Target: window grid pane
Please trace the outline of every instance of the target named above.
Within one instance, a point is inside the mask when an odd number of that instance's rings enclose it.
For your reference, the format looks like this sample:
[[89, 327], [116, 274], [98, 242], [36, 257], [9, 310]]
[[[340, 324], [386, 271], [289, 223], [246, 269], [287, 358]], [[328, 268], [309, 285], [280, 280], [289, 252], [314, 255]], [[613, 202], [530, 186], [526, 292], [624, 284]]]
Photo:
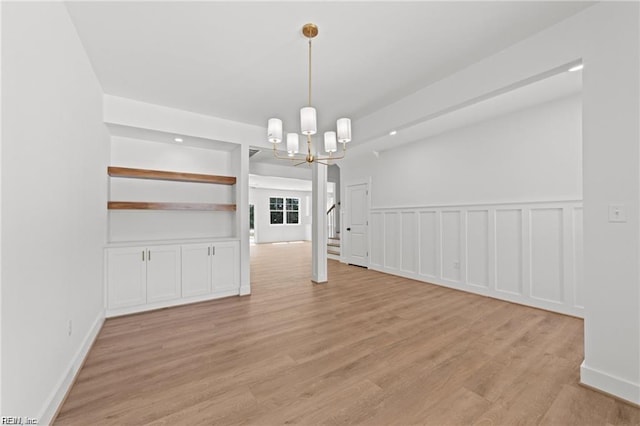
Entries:
[[287, 223], [292, 224], [298, 224], [299, 222], [298, 212], [287, 212]]
[[270, 210], [275, 211], [283, 211], [284, 207], [283, 198], [277, 197], [270, 197]]
[[297, 198], [287, 198], [286, 201], [286, 209], [289, 211], [298, 211], [299, 209], [299, 199]]
[[270, 215], [270, 223], [273, 224], [283, 224], [284, 214], [283, 212], [271, 212]]

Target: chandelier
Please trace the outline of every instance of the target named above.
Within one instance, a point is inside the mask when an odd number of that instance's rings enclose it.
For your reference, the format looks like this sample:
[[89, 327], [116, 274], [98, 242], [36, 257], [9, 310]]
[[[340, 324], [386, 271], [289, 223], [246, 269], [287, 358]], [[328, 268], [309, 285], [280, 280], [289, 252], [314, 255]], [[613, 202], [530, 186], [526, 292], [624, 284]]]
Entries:
[[[312, 67], [312, 39], [318, 35], [318, 27], [311, 22], [303, 26], [302, 33], [308, 40], [308, 105], [300, 109], [300, 122], [302, 135], [306, 136], [307, 142], [306, 155], [299, 152], [299, 133], [286, 133], [286, 146], [287, 156], [279, 155], [276, 146], [283, 141], [283, 124], [281, 119], [275, 118], [268, 119], [268, 139], [273, 145], [274, 156], [279, 159], [298, 161], [296, 166], [306, 163], [310, 164], [316, 162], [327, 165], [330, 161], [344, 158], [346, 151], [346, 144], [351, 141], [351, 121], [348, 117], [338, 119], [336, 125], [336, 131], [328, 131], [324, 133], [324, 151], [328, 154], [324, 156], [313, 155], [312, 146], [312, 135], [317, 133], [316, 109], [311, 104], [312, 87], [311, 83]], [[339, 156], [335, 154], [338, 150], [338, 142], [342, 144], [342, 152]]]

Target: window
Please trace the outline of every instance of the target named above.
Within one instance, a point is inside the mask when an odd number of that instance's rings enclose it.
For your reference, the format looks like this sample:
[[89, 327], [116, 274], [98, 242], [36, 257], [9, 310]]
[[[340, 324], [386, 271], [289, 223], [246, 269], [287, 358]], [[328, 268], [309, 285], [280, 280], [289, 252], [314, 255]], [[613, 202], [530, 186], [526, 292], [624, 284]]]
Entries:
[[270, 224], [299, 224], [299, 198], [270, 197], [269, 201], [270, 209]]
[[275, 197], [270, 197], [270, 224], [284, 224], [284, 209], [283, 198]]
[[286, 223], [293, 224], [299, 224], [299, 198], [286, 198]]

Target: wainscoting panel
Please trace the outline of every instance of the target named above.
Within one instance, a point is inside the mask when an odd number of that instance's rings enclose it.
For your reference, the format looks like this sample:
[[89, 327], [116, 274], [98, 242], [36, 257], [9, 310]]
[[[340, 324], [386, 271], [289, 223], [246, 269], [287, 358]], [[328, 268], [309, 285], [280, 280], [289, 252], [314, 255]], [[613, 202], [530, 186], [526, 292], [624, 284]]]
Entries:
[[369, 229], [370, 233], [369, 238], [371, 242], [370, 257], [370, 266], [375, 269], [383, 268], [384, 262], [384, 213], [380, 212], [372, 212], [370, 216], [370, 224]]
[[531, 220], [530, 226], [531, 234], [530, 242], [531, 288], [531, 296], [540, 299], [561, 304], [564, 300], [563, 271], [563, 253], [562, 240], [563, 232], [562, 228], [563, 212], [561, 208], [538, 208], [530, 210]]
[[504, 292], [518, 295], [522, 295], [522, 277], [523, 273], [522, 266], [522, 211], [515, 209], [505, 209], [503, 210], [497, 210], [495, 214], [496, 230], [495, 234], [496, 242], [496, 260], [495, 264], [496, 272], [496, 290], [499, 292]]
[[577, 307], [584, 308], [583, 290], [582, 286], [577, 284], [583, 282], [583, 257], [583, 208], [573, 208], [573, 222], [574, 220], [573, 233], [574, 238], [573, 245], [573, 252], [575, 256], [574, 269], [573, 273], [574, 281], [574, 303]]
[[489, 260], [488, 256], [489, 252], [488, 217], [489, 213], [488, 210], [469, 210], [467, 213], [467, 232], [466, 236], [467, 244], [467, 276], [468, 284], [484, 287], [488, 287], [489, 277]]
[[439, 272], [438, 266], [439, 262], [438, 256], [439, 256], [440, 237], [439, 226], [439, 213], [434, 211], [424, 211], [419, 213], [420, 220], [419, 223], [419, 231], [415, 231], [419, 236], [420, 245], [419, 248], [419, 270], [421, 275], [434, 278], [438, 276]]
[[448, 206], [424, 206], [401, 208], [372, 208], [370, 217], [371, 247], [371, 269], [536, 307], [581, 317], [583, 309], [583, 296], [582, 201], [566, 201]]
[[399, 269], [401, 254], [400, 250], [401, 246], [400, 241], [401, 237], [400, 230], [400, 212], [385, 212], [384, 217], [385, 217], [384, 224], [385, 233], [384, 234], [384, 264], [385, 268], [390, 270]]
[[416, 273], [417, 271], [418, 245], [417, 223], [416, 221], [417, 213], [413, 212], [401, 212], [402, 232], [401, 268], [403, 272]]
[[442, 278], [456, 282], [460, 282], [460, 266], [461, 260], [460, 239], [461, 235], [460, 224], [460, 211], [442, 211], [442, 268], [443, 274]]

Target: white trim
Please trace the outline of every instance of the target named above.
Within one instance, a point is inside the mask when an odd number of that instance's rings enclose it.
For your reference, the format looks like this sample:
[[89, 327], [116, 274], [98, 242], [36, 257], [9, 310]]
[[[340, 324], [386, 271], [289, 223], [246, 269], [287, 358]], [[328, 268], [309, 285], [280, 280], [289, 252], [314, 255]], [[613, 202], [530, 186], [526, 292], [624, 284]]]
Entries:
[[106, 248], [133, 247], [169, 245], [176, 245], [198, 243], [214, 243], [232, 241], [240, 241], [240, 238], [230, 237], [202, 237], [200, 238], [174, 239], [164, 240], [135, 240], [129, 241], [109, 242], [103, 247]]
[[[370, 252], [370, 269], [486, 296], [578, 317], [584, 317], [584, 308], [575, 304], [575, 297], [570, 297], [583, 283], [577, 281], [576, 275], [579, 267], [576, 263], [577, 257], [573, 251], [576, 247], [571, 238], [576, 232], [575, 221], [569, 219], [572, 212], [582, 207], [582, 202], [557, 203], [553, 202], [542, 202], [529, 205], [475, 205], [471, 207], [451, 206], [443, 208], [429, 207], [418, 209], [377, 209], [370, 213], [372, 227], [369, 232]], [[544, 265], [533, 265], [531, 212], [548, 209], [561, 213], [561, 222], [557, 223], [558, 229], [538, 230], [538, 237], [547, 238], [545, 232], [560, 232], [558, 243], [558, 258], [545, 258], [553, 268], [558, 268], [559, 280], [549, 288], [537, 293], [533, 291], [533, 267], [539, 272]], [[497, 249], [498, 234], [497, 228], [498, 214], [504, 211], [516, 211], [520, 213], [521, 224], [512, 230], [514, 239], [520, 245], [521, 255], [504, 265], [520, 277], [519, 289], [505, 288], [499, 285], [498, 275], [499, 257]], [[479, 257], [472, 258], [469, 245], [468, 212], [487, 212], [487, 244], [477, 253]], [[428, 232], [434, 245], [435, 258], [422, 259], [422, 225], [420, 217], [424, 213], [435, 214], [435, 229]], [[386, 228], [391, 217], [403, 213], [419, 214], [419, 218], [412, 222], [413, 232], [405, 230], [388, 236]], [[486, 282], [469, 282], [468, 267], [471, 262], [486, 262], [487, 273]], [[443, 220], [445, 214], [458, 215], [450, 218], [452, 227], [447, 239], [451, 247], [456, 246], [445, 265], [445, 232]], [[403, 256], [416, 256], [416, 266], [403, 271]], [[390, 262], [388, 257], [391, 253], [397, 261]], [[432, 259], [436, 264], [430, 267]], [[425, 270], [423, 260], [428, 266]], [[404, 237], [411, 240], [405, 242]]]
[[531, 299], [523, 300], [521, 295], [508, 293], [504, 291], [496, 292], [492, 292], [489, 288], [477, 285], [465, 283], [443, 278], [436, 278], [432, 276], [426, 276], [413, 273], [408, 273], [400, 270], [381, 267], [371, 266], [369, 269], [376, 271], [406, 278], [421, 282], [427, 284], [436, 285], [492, 298], [522, 305], [559, 313], [580, 318], [583, 318], [583, 309], [559, 304], [555, 302], [550, 302], [540, 299]]
[[[171, 307], [213, 300], [232, 296], [245, 295], [250, 293], [250, 287], [246, 287], [235, 289], [215, 292], [204, 295], [176, 299], [141, 305], [112, 309], [107, 309], [106, 314], [106, 318], [110, 318], [125, 315], [156, 310]], [[243, 291], [247, 291], [247, 288], [249, 288], [248, 292], [244, 293]]]
[[590, 367], [586, 365], [586, 361], [583, 361], [580, 368], [580, 383], [590, 387], [594, 388], [623, 399], [634, 404], [640, 404], [640, 384], [631, 382]]
[[73, 384], [78, 373], [83, 365], [86, 358], [104, 323], [105, 317], [104, 311], [100, 311], [98, 315], [78, 350], [71, 360], [65, 374], [61, 377], [53, 391], [49, 397], [39, 417], [39, 424], [51, 424], [53, 421]]
[[370, 210], [378, 211], [395, 210], [406, 210], [439, 209], [448, 209], [469, 208], [493, 206], [498, 206], [523, 207], [533, 204], [550, 205], [554, 205], [558, 203], [574, 203], [579, 204], [581, 208], [583, 200], [577, 199], [571, 199], [567, 200], [547, 200], [525, 201], [501, 202], [464, 203], [456, 204], [439, 204], [419, 205], [415, 205], [380, 207], [370, 207]]

